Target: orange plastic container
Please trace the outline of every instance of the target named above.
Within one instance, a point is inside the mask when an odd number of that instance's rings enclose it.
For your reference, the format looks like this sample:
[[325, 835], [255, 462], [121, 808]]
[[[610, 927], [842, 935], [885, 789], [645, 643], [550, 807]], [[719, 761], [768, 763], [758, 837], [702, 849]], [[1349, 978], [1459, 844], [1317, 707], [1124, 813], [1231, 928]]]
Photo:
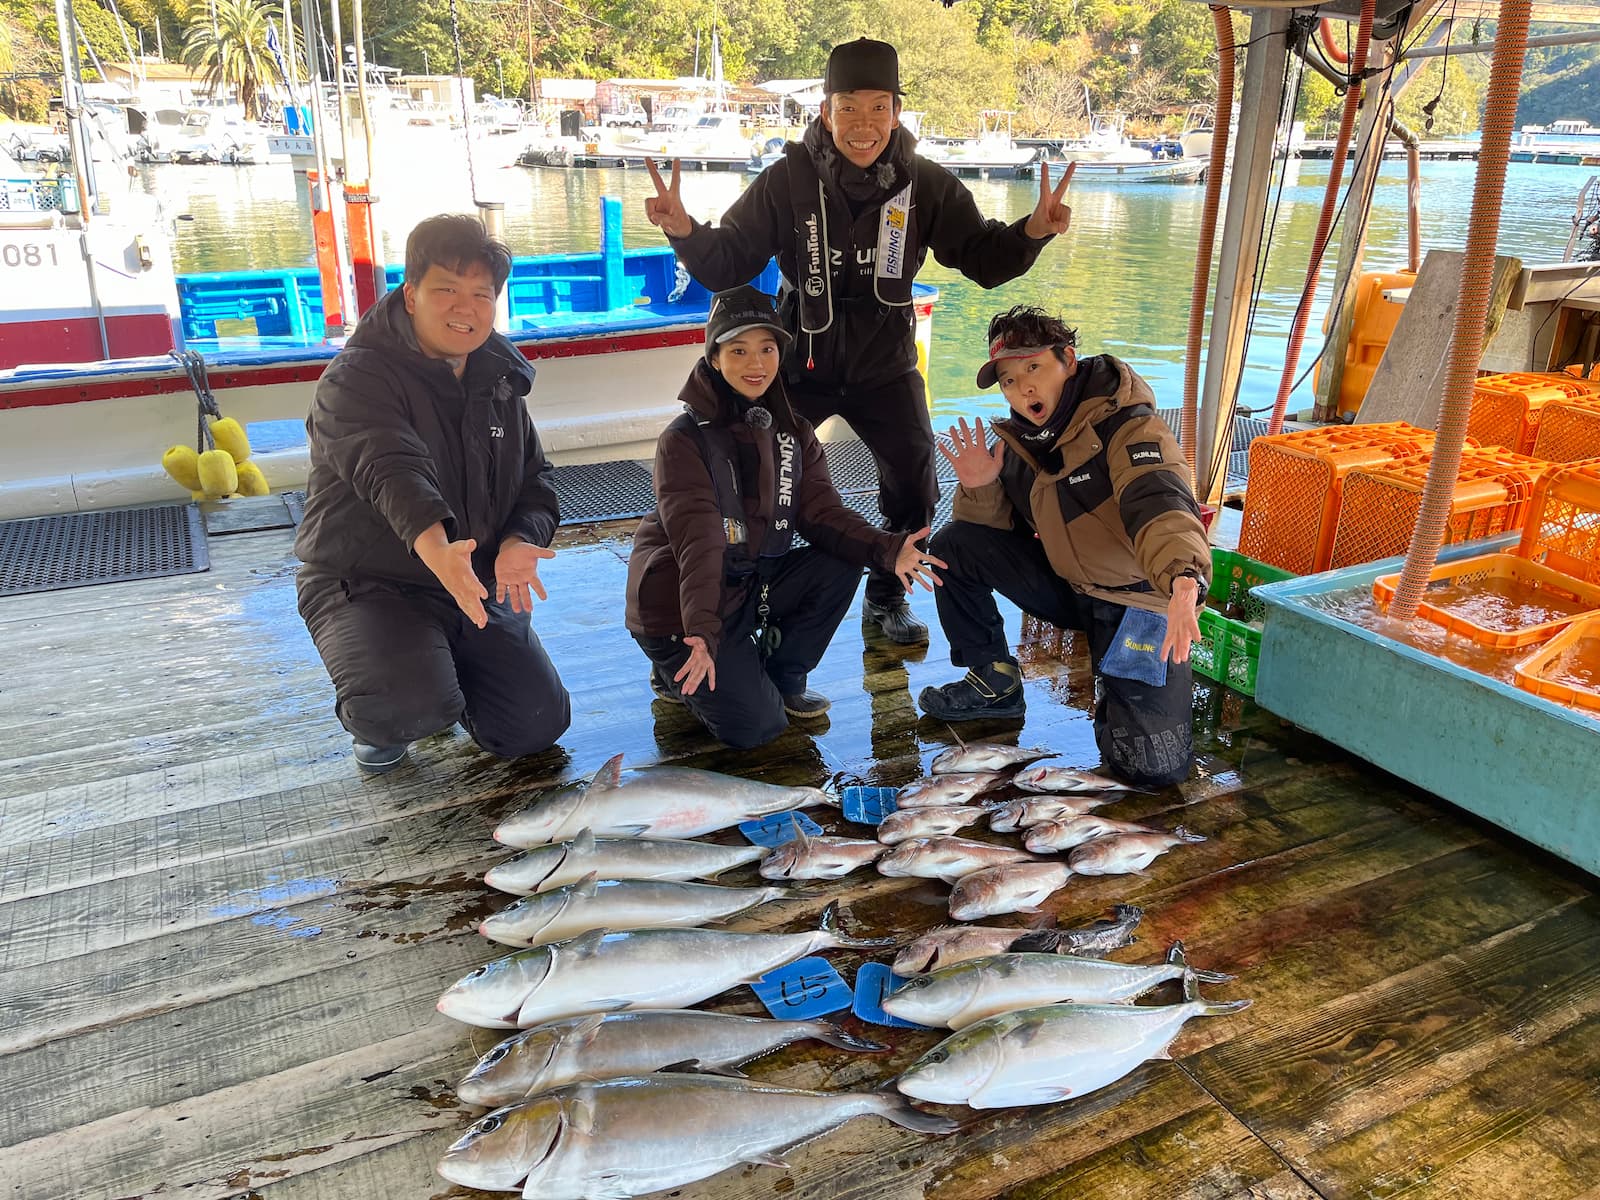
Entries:
[[1533, 451], [1534, 456], [1553, 463], [1567, 463], [1600, 457], [1600, 396], [1571, 398], [1551, 403], [1545, 407], [1538, 425]]
[[1600, 393], [1600, 383], [1578, 379], [1564, 373], [1539, 374], [1506, 373], [1480, 377], [1475, 383], [1468, 435], [1483, 446], [1497, 446], [1522, 454], [1532, 453], [1543, 413], [1547, 405], [1569, 399], [1593, 397]]
[[[1387, 465], [1352, 469], [1344, 481], [1330, 564], [1334, 569], [1402, 554], [1408, 549], [1417, 518], [1432, 456], [1426, 455]], [[1523, 528], [1535, 485], [1546, 464], [1535, 459], [1503, 450], [1465, 450], [1443, 542], [1448, 545]]]
[[1400, 422], [1366, 425], [1335, 425], [1253, 439], [1249, 451], [1249, 471], [1238, 550], [1243, 555], [1301, 576], [1326, 570], [1330, 564], [1344, 478], [1354, 469], [1382, 466], [1421, 456], [1433, 449], [1434, 433]]
[[1600, 616], [1591, 616], [1575, 621], [1564, 631], [1515, 666], [1514, 674], [1519, 688], [1559, 703], [1600, 713]]
[[[1352, 319], [1336, 408], [1342, 415], [1358, 411], [1404, 309], [1404, 303], [1386, 300], [1383, 293], [1390, 288], [1408, 288], [1414, 285], [1417, 276], [1413, 271], [1366, 272], [1359, 277], [1353, 300]], [[1314, 386], [1320, 386], [1321, 362], [1314, 377]], [[1328, 332], [1328, 319], [1324, 320], [1324, 333]]]
[[[1517, 554], [1482, 555], [1435, 566], [1416, 614], [1491, 649], [1513, 649], [1548, 640], [1579, 618], [1600, 610], [1600, 585], [1584, 582]], [[1375, 579], [1372, 590], [1379, 607], [1388, 610], [1401, 575], [1397, 573]], [[1541, 619], [1530, 620], [1516, 609], [1535, 602], [1552, 610]]]
[[1536, 483], [1528, 517], [1517, 554], [1587, 583], [1600, 584], [1600, 458], [1584, 462], [1555, 465], [1547, 468]]

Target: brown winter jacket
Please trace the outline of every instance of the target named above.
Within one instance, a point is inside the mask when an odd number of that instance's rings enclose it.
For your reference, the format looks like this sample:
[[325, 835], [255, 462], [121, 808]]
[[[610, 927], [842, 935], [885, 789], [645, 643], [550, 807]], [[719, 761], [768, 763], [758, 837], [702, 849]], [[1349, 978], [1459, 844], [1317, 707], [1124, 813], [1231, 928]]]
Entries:
[[[1079, 591], [1118, 604], [1164, 612], [1171, 597], [1173, 577], [1191, 568], [1200, 576], [1199, 597], [1203, 603], [1211, 570], [1209, 544], [1188, 479], [1186, 461], [1168, 426], [1157, 416], [1150, 386], [1123, 361], [1101, 355], [1099, 374], [1118, 379], [1115, 388], [1095, 387], [1079, 401], [1055, 447], [1063, 457], [1060, 471], [1045, 471], [1017, 438], [1028, 427], [1016, 418], [995, 421], [993, 431], [1007, 443], [999, 480], [978, 489], [959, 488], [953, 502], [953, 518], [1000, 529], [1013, 529], [1017, 519], [1036, 532], [1056, 573]], [[1097, 360], [1079, 359], [1078, 370], [1090, 369]]]
[[[703, 637], [711, 656], [716, 656], [725, 621], [735, 615], [749, 593], [749, 579], [732, 583], [725, 579], [726, 529], [704, 455], [694, 434], [669, 427], [660, 437], [653, 466], [657, 511], [643, 518], [636, 532], [629, 561], [625, 623], [630, 632], [648, 637], [688, 635]], [[762, 547], [774, 511], [777, 435], [791, 429], [797, 440], [801, 466], [794, 508], [796, 529], [810, 544], [848, 563], [892, 569], [906, 534], [882, 532], [844, 505], [831, 481], [825, 457], [810, 425], [792, 414], [780, 379], [760, 402], [774, 414], [774, 426], [758, 430], [745, 423], [713, 379], [711, 367], [702, 360], [693, 371], [678, 397], [698, 419], [726, 425], [738, 447], [753, 446], [758, 460], [757, 486], [743, 495], [748, 546]]]

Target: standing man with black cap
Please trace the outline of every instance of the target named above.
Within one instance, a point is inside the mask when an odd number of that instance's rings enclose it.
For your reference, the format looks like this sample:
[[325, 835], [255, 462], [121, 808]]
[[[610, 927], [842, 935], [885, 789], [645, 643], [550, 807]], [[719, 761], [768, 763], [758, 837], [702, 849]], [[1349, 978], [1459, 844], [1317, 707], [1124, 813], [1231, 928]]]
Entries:
[[[647, 216], [662, 229], [690, 273], [714, 291], [746, 283], [776, 254], [785, 280], [781, 319], [793, 339], [782, 367], [792, 405], [812, 424], [840, 414], [873, 452], [880, 476], [879, 504], [887, 530], [907, 533], [930, 525], [938, 495], [925, 385], [917, 368], [911, 282], [928, 254], [989, 289], [1025, 274], [1050, 238], [1069, 229], [1071, 213], [1063, 201], [1072, 166], [1053, 190], [1043, 169], [1038, 204], [1027, 218], [1008, 224], [982, 217], [970, 192], [945, 169], [915, 154], [915, 138], [899, 125], [901, 91], [896, 50], [887, 43], [863, 38], [834, 47], [827, 63], [822, 113], [778, 161], [759, 176], [713, 227], [692, 220], [682, 202], [676, 161], [669, 186], [649, 162], [658, 195], [646, 201]], [[898, 578], [877, 568], [869, 576], [863, 616], [899, 644], [924, 643], [929, 630], [911, 611]]]

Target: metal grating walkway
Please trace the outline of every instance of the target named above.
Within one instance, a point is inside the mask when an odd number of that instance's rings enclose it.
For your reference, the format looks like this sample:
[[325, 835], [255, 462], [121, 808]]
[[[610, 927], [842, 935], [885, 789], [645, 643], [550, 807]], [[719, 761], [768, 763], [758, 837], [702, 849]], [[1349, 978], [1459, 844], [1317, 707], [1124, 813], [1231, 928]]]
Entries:
[[70, 513], [0, 523], [0, 596], [199, 572], [209, 569], [210, 563], [200, 511], [194, 503], [141, 508]]

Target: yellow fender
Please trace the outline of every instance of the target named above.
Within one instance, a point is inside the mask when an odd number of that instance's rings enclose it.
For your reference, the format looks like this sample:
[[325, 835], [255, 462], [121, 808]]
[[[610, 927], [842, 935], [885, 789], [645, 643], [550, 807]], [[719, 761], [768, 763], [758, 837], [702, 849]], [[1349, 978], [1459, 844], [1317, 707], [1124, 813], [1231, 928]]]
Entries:
[[199, 456], [192, 447], [180, 444], [172, 446], [163, 454], [161, 462], [164, 469], [179, 485], [192, 492], [201, 490], [199, 470]]
[[216, 448], [227, 452], [236, 465], [244, 463], [251, 456], [251, 449], [246, 432], [236, 419], [226, 418], [208, 418], [208, 425]]
[[270, 494], [270, 486], [259, 466], [252, 462], [237, 464], [237, 491], [244, 496], [265, 496]]
[[217, 498], [238, 492], [239, 484], [237, 464], [226, 450], [214, 449], [199, 455], [198, 471], [201, 487], [208, 498]]

